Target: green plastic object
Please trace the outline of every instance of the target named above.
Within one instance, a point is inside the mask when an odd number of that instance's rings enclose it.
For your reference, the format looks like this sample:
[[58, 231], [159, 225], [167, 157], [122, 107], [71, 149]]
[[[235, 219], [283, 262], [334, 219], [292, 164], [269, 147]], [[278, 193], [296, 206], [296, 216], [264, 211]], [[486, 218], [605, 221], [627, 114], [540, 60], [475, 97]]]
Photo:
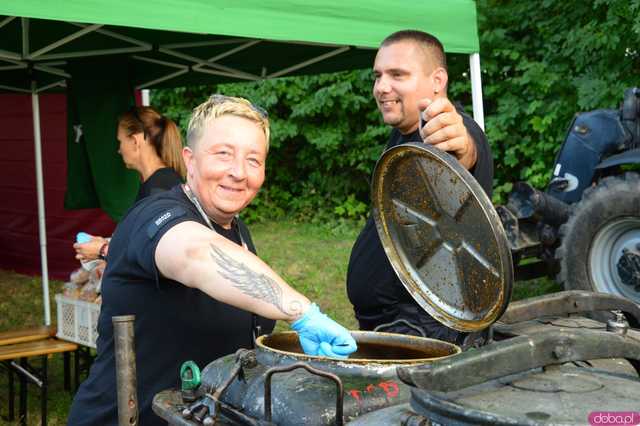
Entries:
[[187, 361], [182, 364], [180, 371], [181, 385], [182, 391], [188, 390], [192, 390], [196, 388], [200, 385], [201, 381], [201, 376], [200, 369], [194, 361]]

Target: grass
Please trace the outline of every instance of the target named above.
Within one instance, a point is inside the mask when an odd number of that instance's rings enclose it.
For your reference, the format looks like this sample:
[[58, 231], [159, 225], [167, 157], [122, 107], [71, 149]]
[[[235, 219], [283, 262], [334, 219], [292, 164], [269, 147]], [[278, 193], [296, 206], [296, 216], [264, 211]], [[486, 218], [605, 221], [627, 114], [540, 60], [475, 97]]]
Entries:
[[513, 287], [512, 300], [520, 300], [528, 298], [561, 291], [562, 290], [562, 286], [554, 281], [546, 278], [535, 279], [535, 280], [515, 282]]
[[[358, 328], [346, 294], [345, 281], [349, 253], [359, 231], [359, 226], [344, 224], [336, 227], [288, 222], [254, 224], [251, 229], [259, 255], [289, 283], [319, 305], [329, 315], [348, 328]], [[0, 332], [18, 328], [40, 325], [43, 320], [42, 291], [39, 277], [29, 277], [8, 271], [0, 271]], [[49, 376], [50, 380], [48, 424], [53, 426], [66, 424], [66, 416], [73, 397], [62, 389], [63, 377], [62, 356], [56, 355], [49, 360]], [[513, 298], [517, 300], [559, 290], [559, 285], [547, 280], [537, 280], [524, 283], [515, 283]], [[0, 425], [11, 424], [4, 420], [8, 408], [7, 374], [0, 374]], [[29, 398], [29, 424], [39, 424], [39, 393], [30, 385]], [[52, 280], [50, 287], [52, 317], [55, 322], [55, 302], [52, 295], [61, 291], [62, 282]], [[276, 330], [288, 330], [288, 325], [278, 323]]]
[[[348, 328], [357, 328], [357, 323], [346, 293], [345, 280], [350, 251], [360, 229], [355, 226], [342, 228], [337, 232], [325, 226], [307, 224], [271, 223], [251, 226], [259, 256], [268, 264], [288, 283], [320, 306], [321, 310]], [[278, 323], [277, 330], [288, 330], [288, 325]]]

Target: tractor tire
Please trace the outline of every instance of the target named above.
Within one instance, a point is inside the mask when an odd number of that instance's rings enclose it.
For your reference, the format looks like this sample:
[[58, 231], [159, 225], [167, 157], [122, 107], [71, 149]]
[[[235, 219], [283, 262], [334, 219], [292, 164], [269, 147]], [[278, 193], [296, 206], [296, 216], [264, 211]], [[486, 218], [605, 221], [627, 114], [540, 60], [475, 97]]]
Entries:
[[585, 190], [582, 199], [574, 205], [570, 218], [560, 229], [561, 244], [555, 254], [560, 266], [558, 281], [567, 290], [586, 290], [612, 294], [628, 298], [640, 304], [640, 176], [636, 173], [626, 173], [622, 175], [603, 178], [595, 186]]

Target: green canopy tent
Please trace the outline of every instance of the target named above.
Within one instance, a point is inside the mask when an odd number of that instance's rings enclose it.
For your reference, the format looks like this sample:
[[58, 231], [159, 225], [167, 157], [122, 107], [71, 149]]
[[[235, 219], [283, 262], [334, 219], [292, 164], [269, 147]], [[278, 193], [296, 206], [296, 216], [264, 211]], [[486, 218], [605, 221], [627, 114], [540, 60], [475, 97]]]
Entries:
[[74, 79], [71, 70], [75, 62], [91, 57], [113, 55], [132, 69], [131, 87], [141, 89], [236, 81], [252, 81], [277, 77], [370, 67], [380, 41], [394, 31], [410, 28], [425, 30], [439, 37], [448, 53], [469, 54], [474, 118], [483, 126], [483, 116], [475, 1], [471, 0], [428, 1], [338, 0], [275, 0], [271, 1], [187, 0], [174, 1], [154, 0], [135, 2], [120, 0], [3, 0], [0, 4], [0, 91], [24, 92], [32, 95], [39, 229], [43, 291], [45, 302], [45, 324], [50, 324], [44, 195], [43, 188], [39, 107], [38, 94], [48, 90], [62, 90]]

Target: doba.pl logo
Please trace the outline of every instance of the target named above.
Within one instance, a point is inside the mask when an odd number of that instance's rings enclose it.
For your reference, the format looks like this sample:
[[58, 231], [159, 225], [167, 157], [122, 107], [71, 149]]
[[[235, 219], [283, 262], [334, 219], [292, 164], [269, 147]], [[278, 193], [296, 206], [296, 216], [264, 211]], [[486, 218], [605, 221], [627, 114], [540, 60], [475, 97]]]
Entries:
[[596, 411], [590, 413], [588, 417], [589, 423], [592, 426], [600, 425], [613, 426], [634, 426], [640, 424], [640, 412], [618, 412]]

